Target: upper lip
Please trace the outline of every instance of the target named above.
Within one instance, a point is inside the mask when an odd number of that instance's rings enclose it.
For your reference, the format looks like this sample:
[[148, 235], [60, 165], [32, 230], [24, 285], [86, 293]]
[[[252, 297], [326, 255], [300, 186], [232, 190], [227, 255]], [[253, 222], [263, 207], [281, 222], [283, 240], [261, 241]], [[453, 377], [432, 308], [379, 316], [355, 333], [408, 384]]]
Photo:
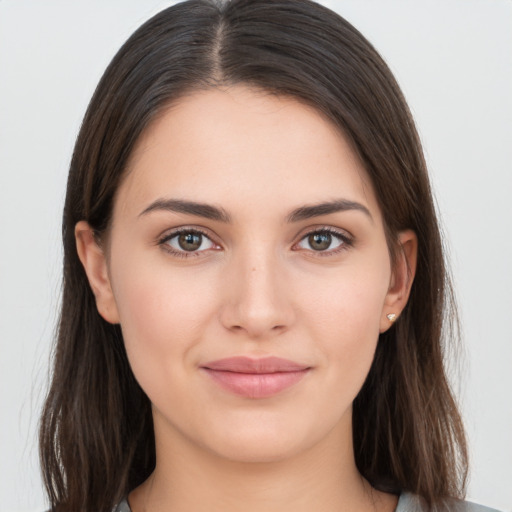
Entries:
[[310, 367], [305, 365], [289, 360], [273, 356], [261, 358], [253, 358], [245, 356], [238, 356], [212, 361], [202, 365], [203, 368], [219, 371], [226, 371], [240, 373], [263, 374], [282, 372], [293, 372], [306, 370]]

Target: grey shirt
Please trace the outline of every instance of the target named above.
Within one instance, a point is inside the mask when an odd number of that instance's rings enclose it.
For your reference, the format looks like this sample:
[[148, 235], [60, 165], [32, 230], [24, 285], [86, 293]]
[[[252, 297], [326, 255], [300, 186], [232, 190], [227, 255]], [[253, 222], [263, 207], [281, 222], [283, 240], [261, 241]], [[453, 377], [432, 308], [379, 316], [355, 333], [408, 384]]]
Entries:
[[[409, 493], [402, 493], [401, 495], [395, 512], [423, 512], [426, 510], [422, 504], [421, 499]], [[494, 509], [468, 502], [454, 502], [451, 511], [456, 512], [499, 512]], [[113, 512], [132, 512], [126, 499], [125, 498], [116, 508]]]
[[[422, 503], [422, 499], [409, 493], [402, 493], [401, 495], [395, 512], [422, 512], [427, 509]], [[494, 509], [466, 501], [461, 502], [459, 501], [453, 501], [450, 507], [450, 512], [500, 512]]]

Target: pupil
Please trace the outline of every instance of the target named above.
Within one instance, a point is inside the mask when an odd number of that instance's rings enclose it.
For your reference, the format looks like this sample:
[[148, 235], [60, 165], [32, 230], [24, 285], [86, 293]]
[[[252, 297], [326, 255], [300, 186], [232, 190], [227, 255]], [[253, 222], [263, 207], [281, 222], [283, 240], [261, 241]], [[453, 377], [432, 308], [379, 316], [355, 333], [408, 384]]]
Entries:
[[192, 251], [196, 250], [201, 246], [202, 238], [202, 234], [192, 233], [185, 233], [179, 235], [178, 241], [180, 248], [186, 251]]
[[309, 236], [309, 241], [310, 245], [313, 249], [318, 251], [327, 249], [330, 246], [332, 238], [331, 234], [327, 233], [316, 233]]

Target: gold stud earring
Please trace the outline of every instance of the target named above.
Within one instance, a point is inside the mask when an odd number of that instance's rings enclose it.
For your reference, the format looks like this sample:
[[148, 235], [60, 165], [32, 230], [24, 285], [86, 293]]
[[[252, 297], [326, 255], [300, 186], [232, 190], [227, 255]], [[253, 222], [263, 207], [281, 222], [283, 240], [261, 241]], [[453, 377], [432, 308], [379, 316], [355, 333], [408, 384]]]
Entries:
[[397, 315], [393, 313], [391, 313], [386, 315], [388, 319], [391, 323], [394, 323], [396, 321], [397, 317]]

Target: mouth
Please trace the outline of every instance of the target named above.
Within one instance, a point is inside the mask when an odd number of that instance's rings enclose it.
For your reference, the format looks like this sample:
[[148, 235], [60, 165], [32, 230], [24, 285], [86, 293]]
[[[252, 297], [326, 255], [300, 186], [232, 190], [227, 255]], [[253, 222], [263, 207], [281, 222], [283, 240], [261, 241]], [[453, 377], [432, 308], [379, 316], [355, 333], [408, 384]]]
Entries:
[[309, 371], [311, 367], [289, 360], [276, 357], [268, 357], [256, 359], [247, 357], [233, 357], [206, 363], [200, 367], [213, 381], [226, 391], [248, 398], [266, 398], [277, 394], [291, 387], [300, 381]]

